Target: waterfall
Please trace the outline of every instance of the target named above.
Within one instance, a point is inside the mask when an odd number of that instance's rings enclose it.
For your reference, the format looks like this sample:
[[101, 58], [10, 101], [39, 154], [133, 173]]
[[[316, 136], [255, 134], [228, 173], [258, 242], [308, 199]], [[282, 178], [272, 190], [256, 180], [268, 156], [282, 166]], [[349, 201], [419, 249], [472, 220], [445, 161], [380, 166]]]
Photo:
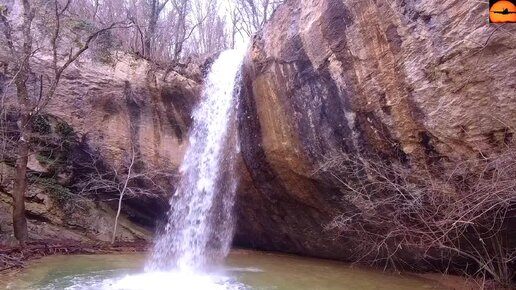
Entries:
[[234, 118], [240, 68], [246, 51], [223, 51], [213, 64], [207, 77], [200, 102], [193, 114], [193, 124], [190, 135], [188, 149], [180, 169], [181, 179], [176, 191], [170, 201], [171, 207], [168, 216], [168, 223], [156, 242], [149, 261], [146, 266], [147, 272], [175, 269], [193, 271], [198, 270], [210, 260], [224, 257], [228, 254], [233, 236], [232, 210], [237, 181], [234, 175], [234, 161], [238, 148]]

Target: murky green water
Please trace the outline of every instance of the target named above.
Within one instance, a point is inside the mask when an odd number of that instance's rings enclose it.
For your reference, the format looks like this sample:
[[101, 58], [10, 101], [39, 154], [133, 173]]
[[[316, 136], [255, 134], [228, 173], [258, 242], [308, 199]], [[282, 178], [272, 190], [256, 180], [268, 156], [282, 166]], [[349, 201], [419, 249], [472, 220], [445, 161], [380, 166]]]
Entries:
[[110, 289], [123, 290], [143, 289], [154, 290], [162, 289], [187, 290], [237, 289], [254, 290], [387, 290], [448, 289], [436, 282], [409, 275], [397, 275], [355, 268], [342, 263], [329, 261], [255, 252], [239, 251], [231, 254], [223, 266], [216, 267], [205, 273], [143, 273], [142, 267], [145, 258], [143, 254], [55, 256], [49, 257], [34, 262], [20, 273], [0, 283], [0, 289], [47, 290], [56, 289], [79, 290]]

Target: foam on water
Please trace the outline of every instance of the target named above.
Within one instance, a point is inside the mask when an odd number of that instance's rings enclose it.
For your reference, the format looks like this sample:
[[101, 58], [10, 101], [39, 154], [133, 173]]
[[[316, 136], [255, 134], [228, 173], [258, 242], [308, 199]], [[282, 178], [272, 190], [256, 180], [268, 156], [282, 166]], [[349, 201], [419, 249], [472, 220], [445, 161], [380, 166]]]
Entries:
[[200, 274], [196, 272], [180, 271], [182, 272], [158, 272], [146, 273], [138, 275], [128, 276], [112, 282], [105, 281], [102, 289], [107, 290], [146, 290], [150, 289], [155, 290], [242, 290], [246, 289], [245, 286], [224, 276], [209, 275], [205, 274]]
[[[200, 274], [196, 272], [180, 271], [182, 272], [155, 272], [130, 275], [120, 278], [113, 278], [105, 279], [100, 276], [92, 275], [91, 273], [87, 276], [74, 276], [69, 280], [72, 285], [64, 288], [51, 284], [44, 288], [37, 290], [53, 290], [57, 289], [72, 290], [244, 290], [248, 289], [246, 286], [226, 276], [210, 274]], [[62, 278], [56, 282], [62, 282], [67, 279]]]

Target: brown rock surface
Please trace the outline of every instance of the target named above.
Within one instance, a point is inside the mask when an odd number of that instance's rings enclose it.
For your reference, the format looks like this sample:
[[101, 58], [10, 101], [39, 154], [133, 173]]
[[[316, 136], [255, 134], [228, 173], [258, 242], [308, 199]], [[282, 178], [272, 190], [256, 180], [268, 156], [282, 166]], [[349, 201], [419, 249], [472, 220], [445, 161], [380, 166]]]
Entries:
[[333, 154], [364, 152], [414, 168], [437, 165], [445, 171], [463, 160], [492, 155], [515, 146], [514, 133], [516, 125], [516, 28], [509, 25], [488, 25], [488, 3], [467, 1], [391, 1], [291, 0], [276, 10], [272, 19], [260, 33], [254, 37], [244, 68], [244, 82], [239, 107], [239, 126], [243, 163], [249, 174], [244, 177], [237, 207], [239, 225], [235, 243], [258, 248], [348, 260], [352, 255], [353, 249], [346, 238], [325, 229], [326, 225], [339, 214], [349, 209], [341, 191], [324, 177], [313, 173]]
[[112, 64], [90, 63], [88, 60], [69, 69], [60, 85], [56, 95], [48, 106], [49, 113], [63, 119], [82, 135], [86, 135], [92, 146], [96, 145], [101, 149], [104, 156], [114, 163], [120, 162], [123, 158], [123, 153], [130, 150], [131, 140], [135, 140], [135, 144], [145, 163], [151, 167], [171, 166], [176, 167], [180, 164], [187, 145], [187, 133], [191, 121], [190, 114], [197, 100], [200, 87], [199, 83], [172, 70], [168, 71], [157, 67], [150, 62], [122, 53]]
[[[104, 63], [85, 58], [75, 63], [67, 69], [54, 96], [44, 112], [70, 125], [81, 140], [81, 145], [98, 152], [105, 163], [114, 170], [122, 170], [130, 158], [132, 142], [135, 149], [139, 169], [149, 173], [158, 170], [177, 171], [188, 143], [188, 132], [191, 121], [191, 112], [198, 99], [200, 84], [198, 67], [193, 68], [189, 67], [189, 75], [158, 66], [148, 61], [127, 54], [114, 52], [111, 63]], [[52, 193], [32, 185], [27, 194], [27, 212], [32, 238], [47, 239], [59, 238], [109, 241], [113, 225], [116, 206], [116, 195], [99, 198], [101, 202], [84, 201], [80, 208], [74, 208], [72, 217], [52, 200]], [[120, 241], [130, 241], [149, 238], [151, 234], [150, 229], [168, 210], [168, 196], [160, 196], [153, 192], [148, 192], [144, 195], [125, 199], [122, 210], [131, 220], [147, 227], [147, 229], [140, 228], [123, 217], [118, 235]], [[2, 166], [2, 181], [5, 190], [0, 203], [4, 203], [0, 210], [0, 220], [4, 237], [10, 234], [9, 190], [12, 185], [8, 184], [11, 166]], [[38, 59], [32, 64], [35, 74], [30, 80], [34, 96], [39, 88], [38, 75], [46, 73], [43, 64], [45, 59]], [[47, 168], [37, 160], [36, 155], [30, 157], [29, 168], [32, 172], [48, 175]], [[8, 105], [11, 97], [15, 96], [15, 88], [6, 81], [0, 84], [0, 90], [4, 92]], [[56, 176], [57, 183], [66, 177]], [[171, 194], [174, 188], [169, 188]]]

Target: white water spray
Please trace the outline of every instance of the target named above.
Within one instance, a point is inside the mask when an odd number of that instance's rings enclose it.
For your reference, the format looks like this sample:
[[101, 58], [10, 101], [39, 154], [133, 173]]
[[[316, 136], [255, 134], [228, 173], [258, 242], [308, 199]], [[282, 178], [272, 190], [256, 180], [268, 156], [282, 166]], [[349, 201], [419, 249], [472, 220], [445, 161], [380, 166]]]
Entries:
[[231, 213], [234, 201], [236, 182], [233, 172], [235, 155], [238, 149], [233, 119], [236, 105], [235, 91], [244, 52], [224, 51], [213, 64], [206, 80], [202, 98], [193, 115], [194, 120], [189, 141], [189, 147], [180, 170], [183, 177], [171, 201], [171, 208], [168, 218], [168, 224], [156, 243], [146, 268], [146, 272], [161, 271], [182, 271], [193, 272], [198, 271], [210, 260], [226, 256], [230, 248], [233, 235], [233, 222]]

